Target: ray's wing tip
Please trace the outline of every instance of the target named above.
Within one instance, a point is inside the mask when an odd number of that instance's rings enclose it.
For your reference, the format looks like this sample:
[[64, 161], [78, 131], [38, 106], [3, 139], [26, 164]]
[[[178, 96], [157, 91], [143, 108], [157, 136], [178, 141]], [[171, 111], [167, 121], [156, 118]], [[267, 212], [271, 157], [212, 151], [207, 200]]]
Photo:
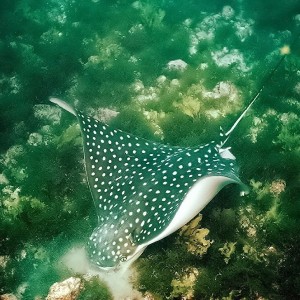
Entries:
[[58, 98], [54, 97], [50, 97], [49, 100], [51, 102], [60, 106], [64, 103], [66, 103], [64, 101]]
[[58, 105], [59, 106], [72, 114], [76, 116], [77, 115], [75, 109], [70, 105], [64, 101], [58, 98], [54, 97], [50, 97], [49, 100], [51, 102]]
[[249, 194], [250, 192], [250, 188], [246, 184], [242, 182], [238, 176], [233, 176], [235, 177], [230, 177], [234, 182], [238, 184], [239, 188], [239, 192], [240, 196], [245, 196]]
[[241, 183], [240, 197], [241, 196], [245, 196], [249, 194], [250, 190], [248, 186], [243, 183]]

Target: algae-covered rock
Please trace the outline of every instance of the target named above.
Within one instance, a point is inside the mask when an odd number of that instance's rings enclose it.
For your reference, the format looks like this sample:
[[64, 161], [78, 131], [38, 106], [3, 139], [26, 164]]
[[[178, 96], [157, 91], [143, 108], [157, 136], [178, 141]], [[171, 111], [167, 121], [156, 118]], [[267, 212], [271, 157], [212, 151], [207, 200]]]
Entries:
[[149, 1], [149, 3], [145, 1], [136, 1], [132, 3], [132, 7], [136, 9], [140, 12], [141, 20], [141, 21], [145, 27], [152, 29], [154, 29], [158, 28], [162, 26], [162, 22], [165, 16], [165, 11], [161, 9], [156, 7], [155, 5], [151, 5]]
[[96, 110], [90, 115], [93, 115], [96, 119], [101, 121], [105, 123], [106, 123], [110, 122], [113, 118], [117, 117], [119, 113], [116, 109], [117, 108], [100, 108]]
[[282, 179], [278, 179], [271, 182], [270, 189], [271, 194], [275, 195], [273, 196], [278, 196], [283, 192], [284, 192], [286, 187], [286, 183], [285, 180]]
[[181, 110], [182, 112], [191, 117], [195, 117], [200, 113], [201, 109], [201, 105], [200, 101], [190, 96], [187, 96], [180, 102], [174, 104], [174, 106]]
[[178, 60], [173, 60], [168, 62], [167, 67], [169, 70], [173, 70], [184, 71], [187, 67], [188, 66], [186, 62], [181, 59], [176, 59]]
[[224, 49], [218, 51], [212, 52], [212, 57], [215, 63], [220, 67], [228, 67], [234, 64], [236, 64], [238, 67], [240, 71], [245, 72], [249, 71], [250, 69], [246, 64], [243, 55], [238, 49], [234, 49], [230, 50], [226, 47], [222, 48]]
[[48, 295], [47, 294], [46, 300], [74, 300], [78, 299], [78, 296], [82, 287], [82, 280], [79, 278], [73, 277], [71, 277], [61, 282], [54, 283], [50, 288]]
[[58, 108], [53, 106], [41, 104], [40, 104], [33, 106], [34, 113], [34, 117], [46, 124], [51, 124], [53, 125], [58, 124], [60, 123], [62, 111]]
[[106, 68], [110, 68], [113, 66], [114, 60], [117, 60], [122, 53], [123, 50], [121, 45], [118, 42], [118, 32], [114, 32], [114, 35], [101, 39], [98, 35], [91, 40], [86, 40], [85, 43], [92, 44], [95, 50], [95, 54], [90, 56], [84, 66], [85, 69], [92, 69], [102, 67]]

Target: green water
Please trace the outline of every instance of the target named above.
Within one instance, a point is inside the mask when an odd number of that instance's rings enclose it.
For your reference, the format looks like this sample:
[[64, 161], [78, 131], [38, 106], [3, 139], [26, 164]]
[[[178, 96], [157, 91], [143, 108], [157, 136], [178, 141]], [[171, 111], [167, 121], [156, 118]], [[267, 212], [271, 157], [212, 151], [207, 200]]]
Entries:
[[[223, 191], [205, 208], [201, 225], [210, 231], [206, 238], [214, 241], [203, 256], [190, 254], [177, 233], [148, 248], [137, 263], [140, 276], [137, 285], [141, 292], [151, 292], [161, 299], [183, 295], [186, 291], [175, 288], [174, 279], [178, 279], [190, 268], [196, 268], [199, 274], [193, 287], [195, 299], [294, 299], [300, 298], [299, 249], [300, 204], [299, 200], [300, 184], [300, 57], [300, 5], [298, 0], [278, 1], [195, 1], [81, 1], [1, 0], [0, 8], [0, 295], [11, 292], [17, 294], [24, 285], [23, 299], [34, 299], [36, 295], [45, 296], [53, 283], [74, 275], [57, 261], [66, 251], [75, 245], [84, 245], [97, 222], [92, 200], [85, 180], [80, 134], [73, 117], [48, 103], [49, 96], [59, 97], [92, 115], [108, 122], [119, 128], [145, 138], [173, 145], [193, 146], [208, 142], [218, 136], [220, 125], [226, 130], [230, 127], [263, 83], [264, 79], [280, 58], [280, 49], [286, 45], [291, 45], [289, 54], [265, 87], [259, 99], [231, 137], [229, 144], [239, 163], [241, 179], [252, 189], [248, 196], [241, 198], [232, 186]], [[167, 66], [169, 62], [180, 59], [181, 70]]]

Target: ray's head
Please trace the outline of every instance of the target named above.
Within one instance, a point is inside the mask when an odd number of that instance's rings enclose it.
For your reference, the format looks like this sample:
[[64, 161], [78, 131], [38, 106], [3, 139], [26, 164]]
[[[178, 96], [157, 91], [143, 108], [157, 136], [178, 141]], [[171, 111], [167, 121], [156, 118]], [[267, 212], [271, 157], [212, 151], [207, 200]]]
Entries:
[[129, 231], [124, 226], [120, 226], [119, 222], [115, 221], [116, 222], [106, 222], [95, 228], [92, 234], [89, 239], [88, 246], [88, 252], [91, 259], [93, 263], [104, 270], [108, 270], [112, 268], [116, 268], [118, 266], [123, 262], [127, 260], [127, 257], [131, 255], [135, 252], [136, 246], [131, 240]]

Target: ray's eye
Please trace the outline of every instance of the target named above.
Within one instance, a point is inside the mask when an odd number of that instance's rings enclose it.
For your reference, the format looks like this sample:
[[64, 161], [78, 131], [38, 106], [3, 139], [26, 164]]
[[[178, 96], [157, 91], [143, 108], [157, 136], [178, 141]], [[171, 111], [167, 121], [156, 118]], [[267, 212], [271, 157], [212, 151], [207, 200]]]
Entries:
[[125, 262], [127, 259], [127, 257], [123, 256], [121, 256], [120, 260], [121, 262]]

